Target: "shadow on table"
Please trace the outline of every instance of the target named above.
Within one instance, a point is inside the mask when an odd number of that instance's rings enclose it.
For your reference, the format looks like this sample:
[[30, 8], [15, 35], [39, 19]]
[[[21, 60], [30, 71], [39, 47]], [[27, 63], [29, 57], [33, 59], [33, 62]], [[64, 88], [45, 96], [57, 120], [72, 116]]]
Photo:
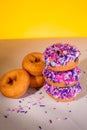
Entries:
[[77, 96], [77, 100], [87, 95], [87, 59], [83, 60], [79, 65], [79, 67], [81, 71], [81, 75], [79, 81], [81, 85], [82, 89], [82, 92]]
[[[81, 75], [79, 81], [81, 85], [82, 89], [81, 93], [77, 95], [79, 96], [76, 97], [76, 100], [78, 100], [87, 95], [87, 59], [85, 59], [79, 63], [79, 67], [81, 71]], [[35, 88], [29, 88], [27, 92], [22, 98], [24, 98], [32, 95], [38, 92], [40, 90], [36, 90]]]
[[34, 88], [29, 88], [27, 91], [21, 98], [24, 98], [35, 94], [38, 90]]

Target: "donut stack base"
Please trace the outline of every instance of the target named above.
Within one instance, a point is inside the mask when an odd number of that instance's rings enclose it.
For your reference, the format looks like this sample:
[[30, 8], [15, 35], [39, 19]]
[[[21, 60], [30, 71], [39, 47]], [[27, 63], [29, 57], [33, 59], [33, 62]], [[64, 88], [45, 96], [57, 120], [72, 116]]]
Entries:
[[58, 101], [65, 102], [71, 101], [75, 99], [77, 95], [81, 92], [81, 87], [79, 82], [77, 82], [74, 86], [70, 87], [69, 86], [59, 87], [60, 88], [56, 87], [55, 87], [51, 85], [46, 82], [45, 81], [44, 88], [44, 89], [48, 95], [52, 97], [54, 99]]

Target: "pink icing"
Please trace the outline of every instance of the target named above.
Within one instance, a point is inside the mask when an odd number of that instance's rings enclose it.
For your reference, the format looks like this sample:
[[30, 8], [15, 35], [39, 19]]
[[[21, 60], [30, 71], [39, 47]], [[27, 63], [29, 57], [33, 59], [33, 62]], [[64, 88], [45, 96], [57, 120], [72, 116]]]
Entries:
[[68, 63], [72, 61], [74, 61], [78, 60], [78, 58], [80, 54], [80, 52], [76, 47], [66, 43], [62, 44], [64, 43], [57, 43], [55, 44], [54, 44], [51, 46], [47, 48], [46, 49], [43, 55], [43, 58], [47, 66], [51, 66], [55, 67], [63, 65], [64, 66]]
[[77, 67], [73, 69], [68, 71], [60, 72], [54, 71], [50, 69], [46, 66], [43, 71], [43, 74], [46, 78], [55, 83], [59, 83], [64, 82], [68, 85], [74, 83], [79, 80], [80, 74], [81, 72], [79, 68]]
[[79, 81], [78, 83], [71, 87], [65, 86], [67, 87], [61, 88], [63, 87], [58, 88], [48, 84], [49, 83], [45, 83], [44, 85], [44, 89], [46, 92], [47, 93], [52, 95], [53, 97], [63, 99], [69, 99], [75, 96], [79, 93], [81, 92], [81, 87]]

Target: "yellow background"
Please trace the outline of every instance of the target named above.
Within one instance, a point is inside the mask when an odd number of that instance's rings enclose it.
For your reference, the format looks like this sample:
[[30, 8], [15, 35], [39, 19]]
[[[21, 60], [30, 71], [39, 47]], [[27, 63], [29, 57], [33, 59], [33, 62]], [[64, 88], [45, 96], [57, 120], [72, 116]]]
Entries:
[[87, 0], [44, 0], [13, 0], [0, 0], [0, 39], [13, 39], [26, 38], [30, 38], [57, 37], [87, 37]]

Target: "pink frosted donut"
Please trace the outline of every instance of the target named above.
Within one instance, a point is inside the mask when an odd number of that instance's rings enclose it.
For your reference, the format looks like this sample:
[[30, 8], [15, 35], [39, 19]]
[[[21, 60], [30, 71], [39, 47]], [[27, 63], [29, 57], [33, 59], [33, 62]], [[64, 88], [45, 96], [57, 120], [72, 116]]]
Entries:
[[54, 44], [50, 46], [47, 48], [46, 49], [43, 55], [43, 56], [44, 61], [47, 67], [48, 65], [52, 70], [57, 71], [63, 71], [70, 70], [76, 67], [78, 63], [78, 57], [80, 56], [80, 52], [75, 46], [65, 43], [57, 43], [55, 44]]
[[81, 72], [79, 68], [77, 67], [74, 68], [74, 69], [66, 71], [62, 72], [64, 71], [61, 71], [57, 72], [59, 71], [54, 71], [50, 69], [46, 66], [43, 71], [43, 76], [44, 74], [45, 79], [49, 84], [59, 87], [64, 87], [66, 85], [72, 86], [74, 84], [79, 80], [79, 77]]
[[76, 83], [74, 86], [70, 87], [67, 86], [63, 88], [62, 87], [58, 88], [51, 85], [46, 82], [44, 85], [44, 89], [46, 92], [48, 94], [53, 98], [56, 100], [60, 101], [64, 101], [64, 102], [73, 100], [78, 94], [79, 93], [81, 92], [81, 88], [80, 83]]

